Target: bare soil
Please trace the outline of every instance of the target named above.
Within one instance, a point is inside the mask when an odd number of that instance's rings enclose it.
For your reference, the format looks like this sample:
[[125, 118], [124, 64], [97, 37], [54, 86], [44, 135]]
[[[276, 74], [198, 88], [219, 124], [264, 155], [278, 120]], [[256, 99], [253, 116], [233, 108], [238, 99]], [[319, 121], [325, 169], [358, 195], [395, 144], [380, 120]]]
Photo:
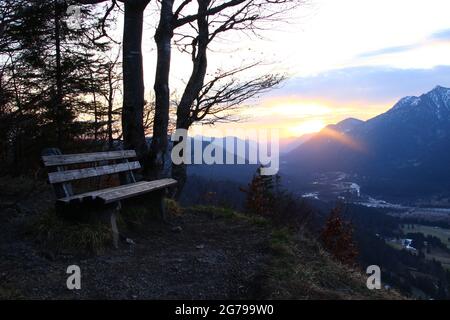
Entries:
[[[109, 249], [99, 255], [89, 255], [81, 256], [63, 252], [57, 253], [45, 249], [26, 233], [27, 222], [43, 213], [53, 205], [53, 197], [49, 187], [38, 183], [25, 193], [15, 194], [0, 193], [0, 298], [51, 299], [221, 299], [260, 298], [258, 279], [262, 276], [267, 257], [268, 239], [267, 230], [244, 221], [234, 221], [203, 212], [187, 211], [181, 216], [169, 218], [172, 226], [155, 221], [143, 231], [132, 235], [134, 246], [122, 242], [119, 249]], [[78, 265], [81, 269], [81, 290], [68, 290], [66, 286], [67, 277], [66, 270], [69, 265]]]

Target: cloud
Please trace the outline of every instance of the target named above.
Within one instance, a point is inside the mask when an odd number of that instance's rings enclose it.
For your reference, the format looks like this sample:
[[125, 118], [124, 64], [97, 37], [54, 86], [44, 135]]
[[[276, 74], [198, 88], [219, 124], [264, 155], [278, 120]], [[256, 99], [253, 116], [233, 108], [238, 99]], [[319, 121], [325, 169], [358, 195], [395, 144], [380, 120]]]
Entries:
[[420, 95], [431, 90], [437, 85], [450, 87], [450, 66], [440, 66], [429, 69], [401, 69], [382, 67], [368, 66], [364, 67], [356, 67], [334, 70], [307, 77], [295, 77], [288, 80], [282, 87], [267, 94], [254, 106], [241, 111], [244, 115], [253, 115], [248, 119], [242, 122], [230, 124], [220, 124], [215, 128], [275, 128], [280, 129], [280, 135], [284, 137], [306, 133], [305, 129], [313, 123], [315, 127], [319, 122], [326, 124], [336, 123], [346, 118], [351, 117], [366, 120], [386, 111], [394, 105], [402, 97], [413, 95]]
[[387, 47], [376, 50], [362, 53], [356, 57], [361, 58], [369, 58], [387, 54], [403, 53], [409, 51], [423, 47], [433, 45], [437, 42], [443, 42], [450, 41], [450, 29], [444, 29], [431, 34], [424, 40], [419, 42], [408, 45]]
[[334, 70], [313, 76], [292, 78], [287, 81], [284, 86], [277, 90], [273, 91], [271, 95], [275, 97], [290, 96], [295, 96], [304, 99], [308, 99], [312, 100], [316, 99], [336, 102], [342, 104], [359, 102], [368, 105], [382, 104], [391, 103], [405, 96], [414, 95], [419, 95], [433, 89], [437, 84], [446, 87], [450, 87], [450, 66], [440, 66], [429, 69], [398, 69], [394, 68], [366, 66], [367, 67], [356, 67]]
[[450, 29], [445, 29], [447, 30], [442, 30], [435, 33], [430, 36], [431, 39], [436, 40], [449, 40], [450, 42]]
[[421, 44], [413, 44], [415, 45], [396, 46], [384, 48], [377, 50], [372, 51], [363, 53], [359, 55], [358, 54], [358, 58], [366, 58], [387, 54], [400, 53], [412, 50], [421, 46]]

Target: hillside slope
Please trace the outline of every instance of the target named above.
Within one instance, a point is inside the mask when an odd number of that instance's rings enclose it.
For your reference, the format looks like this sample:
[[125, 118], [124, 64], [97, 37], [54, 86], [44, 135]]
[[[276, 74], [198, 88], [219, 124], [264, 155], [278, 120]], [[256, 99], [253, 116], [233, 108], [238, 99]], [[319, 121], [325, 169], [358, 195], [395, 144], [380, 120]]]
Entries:
[[450, 172], [447, 165], [450, 160], [450, 89], [438, 86], [432, 90], [418, 97], [404, 97], [388, 111], [364, 122], [353, 119], [347, 119], [336, 125], [327, 127], [285, 157], [286, 165], [282, 169], [289, 173], [307, 173], [333, 171], [341, 171], [366, 177], [368, 181], [359, 181], [373, 184], [381, 183], [382, 187], [393, 183], [394, 187], [415, 188], [419, 192], [431, 192], [436, 189], [441, 190], [443, 186], [447, 186], [450, 178]]
[[[274, 228], [264, 220], [246, 216], [227, 209], [211, 207], [195, 207], [183, 210], [182, 215], [170, 215], [170, 223], [181, 228], [173, 228], [155, 221], [145, 226], [145, 230], [128, 234], [135, 240], [135, 245], [122, 244], [118, 250], [108, 249], [99, 255], [76, 254], [67, 250], [54, 252], [42, 246], [25, 232], [30, 220], [38, 218], [52, 204], [51, 195], [47, 185], [31, 183], [25, 201], [23, 188], [0, 198], [0, 256], [0, 299], [18, 298], [35, 299], [244, 299], [248, 298], [265, 299], [269, 298], [304, 299], [368, 299], [399, 298], [395, 293], [383, 291], [370, 291], [365, 286], [365, 281], [359, 272], [347, 268], [334, 261], [312, 240], [302, 235], [295, 236], [287, 231]], [[80, 265], [82, 272], [82, 290], [70, 291], [66, 289], [66, 267], [73, 264]]]

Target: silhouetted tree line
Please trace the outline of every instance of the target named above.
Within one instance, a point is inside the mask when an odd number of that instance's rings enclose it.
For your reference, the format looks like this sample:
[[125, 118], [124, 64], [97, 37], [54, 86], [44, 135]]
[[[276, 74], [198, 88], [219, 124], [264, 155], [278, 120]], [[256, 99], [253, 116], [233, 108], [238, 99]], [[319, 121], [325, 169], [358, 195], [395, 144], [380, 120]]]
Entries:
[[411, 232], [413, 233], [407, 233], [405, 237], [413, 240], [411, 244], [411, 246], [412, 246], [418, 250], [421, 250], [430, 248], [437, 248], [443, 251], [448, 253], [450, 256], [450, 249], [447, 248], [446, 244], [442, 243], [441, 239], [435, 236], [429, 235], [425, 236], [424, 234], [415, 232]]
[[[351, 220], [354, 227], [354, 239], [359, 253], [358, 262], [363, 269], [369, 265], [375, 264], [380, 266], [382, 270], [382, 283], [400, 290], [404, 294], [412, 296], [417, 294], [417, 289], [423, 292], [424, 298], [445, 299], [450, 299], [450, 270], [445, 269], [439, 261], [426, 259], [424, 241], [430, 240], [430, 247], [434, 245], [441, 247], [442, 242], [433, 236], [427, 237], [416, 233], [404, 235], [400, 233], [400, 226], [404, 223], [403, 219], [391, 216], [383, 210], [355, 205], [349, 205], [344, 215], [346, 220]], [[419, 244], [420, 250], [416, 253], [405, 250], [399, 250], [387, 245], [385, 238], [413, 238], [414, 245]]]
[[111, 21], [103, 21], [92, 6], [81, 8], [80, 19], [75, 26], [69, 23], [68, 6], [76, 1], [5, 0], [0, 3], [0, 153], [3, 168], [19, 173], [36, 166], [41, 151], [44, 147], [57, 146], [66, 150], [72, 149], [77, 141], [89, 141], [112, 140], [113, 132], [113, 122], [117, 118], [113, 100], [119, 77], [118, 60], [110, 58], [112, 41], [103, 35], [102, 29]]
[[[81, 149], [114, 148], [113, 138], [123, 138], [123, 148], [136, 150], [146, 177], [157, 178], [164, 174], [164, 162], [167, 157], [170, 118], [176, 116], [175, 129], [188, 129], [197, 122], [212, 124], [218, 121], [236, 121], [232, 111], [245, 101], [271, 89], [284, 79], [283, 75], [263, 71], [264, 60], [237, 61], [235, 66], [228, 69], [211, 69], [207, 62], [210, 49], [217, 40], [235, 32], [258, 37], [260, 32], [286, 17], [285, 13], [303, 2], [299, 0], [226, 0], [218, 1], [204, 0], [162, 1], [138, 0], [3, 0], [0, 4], [0, 157], [4, 164], [10, 164], [17, 173], [38, 163], [39, 151], [45, 147], [58, 147], [65, 152]], [[149, 19], [158, 20], [154, 36], [156, 65], [153, 102], [145, 101], [142, 43], [145, 10], [150, 4], [155, 5]], [[174, 101], [169, 83], [172, 47], [188, 55], [192, 63], [192, 70], [180, 97]], [[109, 27], [119, 15], [123, 15], [123, 35], [121, 44], [110, 37]], [[186, 166], [174, 164], [171, 175], [179, 180], [178, 187], [180, 192], [186, 179]], [[118, 93], [122, 94], [122, 106], [118, 108], [116, 102]], [[76, 5], [81, 14], [77, 14], [70, 5]], [[153, 135], [149, 145], [145, 133]]]

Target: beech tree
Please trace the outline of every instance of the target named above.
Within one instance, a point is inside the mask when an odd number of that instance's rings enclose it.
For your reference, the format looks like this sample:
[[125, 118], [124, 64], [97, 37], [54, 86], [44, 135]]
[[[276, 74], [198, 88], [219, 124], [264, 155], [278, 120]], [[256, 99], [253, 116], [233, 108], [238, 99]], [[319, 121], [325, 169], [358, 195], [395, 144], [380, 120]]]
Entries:
[[108, 3], [108, 7], [105, 13], [105, 17], [117, 6], [117, 2], [124, 3], [124, 18], [123, 35], [122, 52], [123, 86], [122, 127], [122, 134], [124, 142], [124, 148], [136, 150], [139, 160], [142, 162], [148, 151], [145, 138], [144, 121], [143, 117], [144, 111], [144, 79], [142, 49], [142, 39], [144, 11], [150, 0], [77, 0], [81, 4], [89, 4]]
[[[158, 0], [159, 21], [154, 38], [157, 50], [157, 60], [154, 87], [155, 96], [152, 138], [149, 154], [144, 163], [145, 175], [150, 178], [157, 178], [161, 176], [164, 166], [164, 161], [167, 155], [169, 114], [170, 110], [170, 92], [169, 81], [173, 39], [179, 29], [190, 26], [194, 32], [183, 37], [183, 39], [191, 39], [192, 72], [182, 96], [177, 105], [177, 128], [189, 128], [191, 124], [197, 121], [212, 121], [207, 115], [211, 115], [218, 119], [223, 118], [223, 111], [235, 107], [240, 103], [278, 84], [283, 78], [278, 75], [267, 75], [241, 82], [236, 81], [238, 73], [258, 66], [258, 64], [238, 67], [219, 74], [216, 79], [206, 79], [207, 63], [207, 51], [211, 42], [223, 33], [234, 30], [255, 33], [261, 30], [259, 22], [273, 21], [283, 13], [299, 4], [300, 0], [225, 0], [221, 1], [205, 0], [184, 0], [175, 2], [174, 0]], [[147, 152], [143, 114], [144, 104], [144, 92], [141, 48], [143, 12], [150, 0], [117, 0], [124, 3], [125, 12], [123, 42], [123, 94], [122, 127], [125, 147], [136, 149], [141, 161]], [[183, 166], [174, 170], [175, 176], [182, 180], [186, 170]], [[100, 3], [108, 0], [80, 0], [80, 3]], [[112, 6], [118, 2], [112, 0]]]
[[[155, 36], [158, 57], [155, 81], [155, 117], [153, 137], [150, 153], [150, 166], [153, 178], [160, 176], [164, 167], [164, 161], [167, 150], [167, 125], [169, 118], [169, 82], [171, 51], [171, 42], [175, 35], [175, 44], [182, 47], [191, 55], [192, 65], [192, 71], [177, 107], [176, 129], [188, 129], [194, 122], [203, 121], [224, 120], [224, 112], [237, 106], [244, 101], [261, 93], [280, 83], [284, 77], [280, 75], [265, 75], [251, 78], [246, 81], [238, 81], [239, 74], [258, 67], [261, 63], [256, 63], [220, 72], [210, 79], [206, 78], [208, 69], [207, 54], [210, 43], [223, 33], [233, 31], [256, 33], [261, 30], [260, 23], [273, 21], [281, 16], [281, 14], [298, 5], [300, 1], [290, 0], [233, 0], [223, 1], [201, 0], [185, 0], [174, 7], [174, 0], [161, 0], [160, 20]], [[186, 165], [172, 165], [172, 176], [179, 181], [178, 185], [179, 191], [183, 187], [186, 176]], [[177, 31], [185, 26], [191, 26], [190, 32]], [[188, 7], [196, 5], [197, 9], [191, 14], [183, 14], [193, 10]]]

